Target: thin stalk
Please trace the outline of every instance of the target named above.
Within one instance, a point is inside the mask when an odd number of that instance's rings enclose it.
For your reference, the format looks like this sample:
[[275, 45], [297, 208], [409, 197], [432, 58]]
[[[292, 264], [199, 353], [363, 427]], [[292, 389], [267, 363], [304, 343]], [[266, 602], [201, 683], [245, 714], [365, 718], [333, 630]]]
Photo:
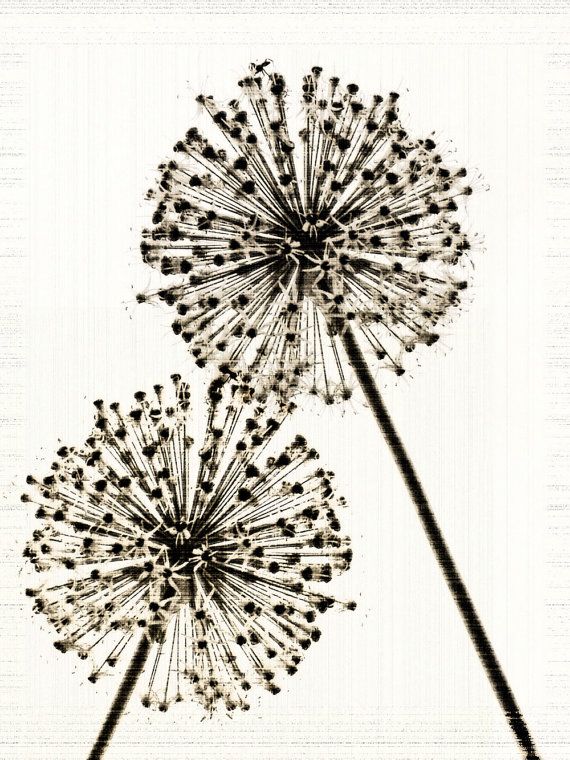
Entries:
[[439, 565], [493, 689], [526, 760], [541, 760], [512, 691], [449, 550], [429, 504], [422, 485], [392, 421], [358, 343], [352, 330], [347, 326], [340, 333], [350, 363], [358, 379], [370, 407], [394, 457], [416, 508], [420, 520]]
[[144, 668], [151, 646], [150, 638], [146, 635], [142, 636], [125, 674], [97, 738], [92, 748], [87, 760], [98, 760], [102, 757], [109, 742], [126, 707], [138, 679]]

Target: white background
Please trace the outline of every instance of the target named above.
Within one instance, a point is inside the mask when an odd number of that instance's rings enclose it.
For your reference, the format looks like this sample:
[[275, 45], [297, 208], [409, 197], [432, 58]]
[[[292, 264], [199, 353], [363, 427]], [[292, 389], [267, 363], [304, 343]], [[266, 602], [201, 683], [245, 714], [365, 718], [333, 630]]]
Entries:
[[[27, 472], [42, 472], [59, 442], [81, 442], [90, 430], [93, 398], [124, 399], [178, 371], [193, 378], [199, 394], [206, 375], [194, 369], [163, 308], [137, 305], [134, 296], [150, 279], [138, 252], [139, 233], [152, 211], [143, 199], [157, 166], [196, 118], [195, 97], [201, 90], [222, 100], [233, 97], [249, 62], [271, 57], [295, 90], [304, 71], [316, 64], [371, 93], [399, 90], [402, 117], [411, 134], [437, 133], [453, 140], [459, 161], [480, 170], [491, 189], [470, 198], [469, 226], [484, 236], [486, 252], [476, 257], [471, 300], [437, 346], [421, 356], [421, 366], [397, 381], [388, 373], [377, 377], [517, 697], [546, 760], [570, 756], [568, 602], [568, 412], [568, 212], [568, 18], [563, 16], [501, 15], [368, 14], [346, 15], [333, 3], [329, 13], [193, 15], [114, 13], [87, 5], [75, 16], [70, 8], [52, 15], [3, 15], [0, 42], [0, 471], [2, 531], [0, 694], [1, 758], [83, 758], [120, 679], [88, 684], [82, 662], [53, 650], [52, 638], [22, 594], [29, 578], [20, 554], [35, 521], [19, 498]], [[352, 533], [355, 555], [352, 571], [335, 586], [339, 596], [357, 598], [358, 611], [327, 617], [322, 639], [278, 697], [261, 694], [249, 713], [203, 721], [199, 708], [187, 701], [162, 714], [145, 711], [134, 697], [107, 757], [256, 759], [505, 760], [519, 756], [383, 441], [358, 393], [348, 406], [329, 409], [312, 402], [290, 421], [291, 434], [302, 431], [319, 451], [351, 506], [342, 521]]]

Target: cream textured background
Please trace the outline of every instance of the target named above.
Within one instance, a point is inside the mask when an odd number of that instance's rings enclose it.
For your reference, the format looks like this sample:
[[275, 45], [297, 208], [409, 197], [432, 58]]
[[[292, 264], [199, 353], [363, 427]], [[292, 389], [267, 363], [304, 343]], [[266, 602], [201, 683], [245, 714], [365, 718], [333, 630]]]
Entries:
[[[197, 3], [193, 17], [183, 5], [79, 3], [62, 7], [4, 2], [0, 28], [0, 447], [1, 543], [0, 758], [67, 760], [84, 757], [119, 679], [92, 684], [78, 659], [58, 654], [22, 592], [27, 582], [21, 552], [34, 521], [18, 497], [26, 474], [50, 459], [58, 439], [74, 444], [90, 430], [92, 398], [123, 399], [177, 371], [193, 376], [198, 391], [205, 376], [192, 368], [164, 310], [136, 305], [134, 295], [150, 276], [138, 258], [138, 233], [152, 212], [142, 199], [157, 166], [196, 117], [195, 96], [202, 90], [230, 99], [249, 62], [271, 57], [295, 90], [305, 69], [316, 64], [360, 85], [364, 92], [399, 90], [402, 118], [413, 135], [434, 130], [454, 140], [459, 160], [480, 169], [491, 189], [470, 199], [470, 226], [485, 236], [486, 252], [476, 260], [471, 302], [437, 346], [421, 355], [421, 366], [396, 383], [391, 375], [378, 375], [396, 421], [545, 760], [570, 757], [569, 690], [569, 414], [568, 259], [570, 34], [561, 3], [545, 4], [542, 15], [516, 14], [534, 8], [528, 3], [503, 3], [485, 13], [464, 15], [462, 4], [402, 6], [420, 13], [389, 14], [396, 6], [349, 5], [350, 16], [341, 3], [295, 5], [296, 15], [268, 13], [277, 5], [216, 5], [219, 16]], [[509, 760], [519, 757], [391, 460], [359, 395], [347, 408], [326, 409], [313, 402], [290, 421], [290, 433], [303, 432], [318, 449], [352, 508], [342, 519], [350, 528], [356, 553], [352, 571], [335, 586], [339, 594], [357, 598], [358, 611], [325, 618], [322, 639], [278, 697], [262, 695], [249, 713], [202, 721], [199, 709], [186, 701], [163, 715], [144, 711], [135, 698], [108, 752], [108, 760], [213, 757], [223, 760], [432, 760]]]

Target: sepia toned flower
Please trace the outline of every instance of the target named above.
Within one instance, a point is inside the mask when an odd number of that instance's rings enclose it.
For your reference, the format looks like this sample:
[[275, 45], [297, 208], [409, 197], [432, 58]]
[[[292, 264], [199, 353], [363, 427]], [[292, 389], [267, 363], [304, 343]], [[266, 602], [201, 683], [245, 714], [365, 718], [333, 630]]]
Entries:
[[151, 227], [142, 231], [142, 259], [165, 276], [161, 287], [139, 295], [139, 302], [160, 300], [177, 310], [172, 328], [188, 345], [189, 351], [200, 366], [221, 361], [248, 368], [259, 388], [289, 392], [297, 387], [321, 395], [328, 403], [350, 397], [352, 390], [342, 346], [342, 332], [350, 325], [375, 365], [403, 375], [406, 355], [420, 345], [430, 346], [439, 339], [439, 327], [459, 302], [467, 281], [464, 263], [477, 240], [464, 232], [461, 221], [462, 202], [472, 191], [472, 179], [465, 168], [448, 163], [448, 149], [437, 144], [433, 135], [418, 140], [400, 122], [397, 93], [363, 98], [356, 83], [343, 85], [337, 77], [326, 78], [318, 66], [305, 75], [299, 93], [290, 93], [283, 75], [269, 71], [268, 61], [256, 66], [239, 83], [240, 95], [225, 106], [203, 94], [197, 99], [215, 127], [214, 139], [193, 126], [175, 146], [172, 158], [161, 165], [157, 186], [148, 193], [156, 204]]
[[449, 152], [433, 134], [420, 139], [410, 135], [398, 116], [399, 93], [362, 98], [358, 84], [342, 84], [337, 76], [326, 78], [318, 65], [305, 75], [298, 95], [290, 95], [284, 76], [272, 71], [270, 59], [250, 66], [250, 73], [239, 82], [240, 95], [225, 106], [205, 94], [197, 98], [216, 129], [216, 138], [193, 126], [174, 147], [174, 155], [161, 166], [157, 187], [148, 193], [156, 204], [151, 227], [143, 231], [141, 249], [144, 262], [161, 272], [161, 286], [139, 295], [139, 302], [162, 301], [177, 311], [172, 330], [182, 337], [199, 367], [212, 364], [228, 375], [241, 367], [247, 374], [255, 398], [264, 399], [273, 393], [284, 400], [300, 390], [318, 395], [327, 403], [349, 399], [356, 379], [394, 457], [437, 562], [508, 723], [526, 760], [539, 758], [528, 727], [431, 508], [421, 482], [378, 389], [377, 370], [383, 368], [402, 376], [407, 355], [419, 346], [433, 346], [468, 286], [465, 264], [479, 241], [465, 232], [463, 202], [479, 179], [449, 160]]
[[355, 608], [353, 603], [339, 603], [323, 588], [351, 563], [350, 540], [342, 534], [338, 515], [346, 503], [334, 490], [332, 474], [317, 465], [318, 453], [299, 435], [277, 454], [271, 442], [289, 410], [277, 404], [245, 404], [246, 386], [217, 379], [211, 383], [205, 431], [192, 413], [189, 386], [176, 375], [167, 387], [155, 386], [152, 393], [137, 392], [131, 409], [97, 400], [94, 430], [81, 447], [61, 447], [47, 477], [28, 477], [29, 489], [22, 500], [34, 506], [40, 524], [24, 551], [42, 580], [26, 593], [34, 598], [35, 611], [44, 615], [57, 632], [56, 648], [91, 661], [91, 682], [109, 674], [142, 637], [144, 642], [143, 704], [164, 710], [190, 692], [209, 714], [220, 705], [224, 710], [248, 709], [248, 691], [260, 686], [277, 695], [283, 678], [295, 674], [308, 648], [322, 636], [318, 621], [329, 608]]

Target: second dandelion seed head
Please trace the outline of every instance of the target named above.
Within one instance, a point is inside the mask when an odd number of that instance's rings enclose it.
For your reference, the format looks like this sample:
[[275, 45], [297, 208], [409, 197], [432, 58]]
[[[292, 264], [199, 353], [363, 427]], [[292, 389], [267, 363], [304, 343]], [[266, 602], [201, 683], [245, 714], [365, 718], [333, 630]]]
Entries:
[[146, 676], [147, 687], [143, 702], [163, 710], [182, 697], [188, 686], [208, 713], [221, 704], [228, 710], [248, 707], [247, 692], [257, 683], [276, 695], [280, 673], [294, 674], [307, 649], [321, 637], [316, 616], [335, 606], [352, 608], [317, 589], [351, 565], [350, 539], [342, 534], [338, 514], [345, 501], [334, 493], [332, 474], [317, 466], [318, 455], [299, 434], [283, 449], [273, 453], [270, 445], [290, 409], [274, 401], [266, 405], [248, 404], [247, 380], [222, 375], [211, 383], [206, 431], [199, 450], [190, 435], [196, 423], [191, 414], [189, 388], [176, 374], [170, 387], [155, 386], [153, 394], [138, 392], [130, 410], [98, 400], [94, 430], [81, 447], [61, 447], [48, 476], [27, 478], [30, 489], [22, 499], [35, 507], [39, 524], [25, 550], [25, 555], [44, 581], [28, 590], [37, 612], [45, 615], [58, 632], [57, 649], [92, 661], [91, 682], [109, 673], [138, 636], [147, 636], [152, 644]]

